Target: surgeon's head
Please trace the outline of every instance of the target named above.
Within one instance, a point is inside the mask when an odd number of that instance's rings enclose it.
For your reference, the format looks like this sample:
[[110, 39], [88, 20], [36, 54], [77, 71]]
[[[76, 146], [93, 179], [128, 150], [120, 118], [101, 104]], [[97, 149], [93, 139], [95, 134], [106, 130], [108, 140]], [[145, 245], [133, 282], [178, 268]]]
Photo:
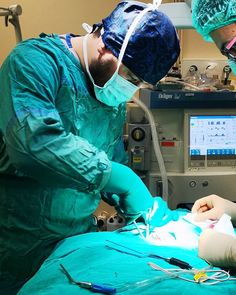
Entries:
[[[102, 35], [102, 39], [107, 49], [111, 50], [115, 57], [119, 58], [123, 43], [127, 41], [127, 42], [122, 61], [123, 65], [135, 75], [139, 79], [148, 83], [154, 85], [165, 76], [171, 67], [176, 61], [180, 53], [179, 40], [174, 27], [170, 20], [166, 15], [159, 11], [157, 7], [137, 1], [123, 1], [118, 4], [111, 14], [102, 21], [104, 31]], [[143, 15], [144, 9], [148, 10]], [[127, 32], [131, 34], [127, 37]], [[141, 18], [138, 18], [142, 13]]]
[[[93, 27], [93, 35], [95, 37], [95, 46], [89, 46], [87, 41], [91, 41], [91, 36], [86, 35], [83, 41], [83, 51], [86, 70], [88, 75], [94, 86], [94, 91], [97, 99], [106, 104], [112, 106], [116, 106], [131, 99], [135, 92], [144, 84], [149, 84], [154, 85], [165, 76], [171, 67], [176, 61], [179, 55], [180, 50], [179, 41], [175, 28], [167, 16], [158, 10], [158, 5], [161, 1], [156, 1], [158, 4], [147, 4], [136, 1], [124, 1], [119, 3], [109, 16], [103, 19], [102, 23]], [[86, 56], [91, 48], [96, 49], [90, 57]], [[97, 34], [100, 38], [96, 38]]]
[[227, 57], [230, 65], [234, 74], [236, 75], [236, 0], [194, 0], [192, 3], [192, 14], [193, 24], [197, 31], [202, 35], [204, 39], [208, 41], [213, 40], [223, 55]]

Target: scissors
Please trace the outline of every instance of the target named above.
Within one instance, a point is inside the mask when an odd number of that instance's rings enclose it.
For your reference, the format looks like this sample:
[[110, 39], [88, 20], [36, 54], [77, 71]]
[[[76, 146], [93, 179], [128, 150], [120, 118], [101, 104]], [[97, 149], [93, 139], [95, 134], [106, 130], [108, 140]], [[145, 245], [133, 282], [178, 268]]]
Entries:
[[67, 277], [70, 282], [74, 284], [79, 286], [79, 287], [91, 290], [93, 292], [105, 294], [115, 294], [116, 292], [116, 288], [111, 287], [107, 285], [101, 284], [95, 284], [90, 282], [82, 281], [76, 281], [70, 274], [62, 264], [60, 264], [60, 266], [62, 270]]

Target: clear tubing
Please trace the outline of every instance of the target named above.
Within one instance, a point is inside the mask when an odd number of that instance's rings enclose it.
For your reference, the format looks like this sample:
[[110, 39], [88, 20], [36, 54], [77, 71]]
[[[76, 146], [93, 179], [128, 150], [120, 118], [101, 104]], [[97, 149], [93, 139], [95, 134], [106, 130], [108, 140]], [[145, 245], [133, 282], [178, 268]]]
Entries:
[[[146, 279], [145, 280], [132, 283], [128, 283], [121, 287], [117, 287], [116, 289], [118, 293], [121, 293], [131, 289], [141, 288], [149, 286], [157, 283], [164, 280], [172, 278], [171, 277], [170, 275], [164, 275], [162, 276], [157, 276], [152, 278]], [[172, 277], [175, 277], [174, 274]]]
[[174, 82], [172, 83], [180, 84], [184, 85], [195, 90], [202, 91], [202, 88], [199, 87], [191, 84], [189, 83], [187, 83], [183, 81], [176, 80], [171, 82]]
[[155, 123], [152, 113], [149, 110], [140, 100], [134, 97], [133, 100], [136, 104], [140, 106], [145, 112], [148, 118], [148, 120], [150, 124], [154, 150], [158, 163], [161, 175], [162, 181], [163, 196], [162, 196], [164, 200], [168, 203], [168, 182], [167, 175], [165, 167], [163, 158], [161, 152]]

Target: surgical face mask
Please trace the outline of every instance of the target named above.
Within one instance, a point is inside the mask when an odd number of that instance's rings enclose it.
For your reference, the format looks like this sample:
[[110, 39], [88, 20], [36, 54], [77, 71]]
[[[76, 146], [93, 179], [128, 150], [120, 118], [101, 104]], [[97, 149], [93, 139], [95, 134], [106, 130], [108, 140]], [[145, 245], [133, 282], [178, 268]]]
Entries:
[[119, 59], [117, 68], [115, 72], [110, 79], [106, 82], [104, 86], [100, 87], [101, 86], [96, 85], [91, 74], [89, 70], [88, 62], [87, 49], [87, 40], [88, 36], [87, 34], [84, 38], [83, 43], [83, 54], [86, 70], [90, 79], [93, 84], [95, 93], [97, 99], [103, 103], [109, 106], [116, 107], [120, 104], [128, 101], [132, 98], [134, 94], [139, 88], [118, 74], [118, 72], [120, 64]]
[[228, 59], [228, 62], [231, 69], [234, 75], [236, 75], [236, 62], [232, 60]]

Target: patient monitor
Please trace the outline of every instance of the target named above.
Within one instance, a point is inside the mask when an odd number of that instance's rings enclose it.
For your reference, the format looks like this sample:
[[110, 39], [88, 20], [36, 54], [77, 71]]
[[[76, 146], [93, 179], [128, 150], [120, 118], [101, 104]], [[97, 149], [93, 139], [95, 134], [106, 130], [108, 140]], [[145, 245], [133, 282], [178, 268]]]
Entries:
[[200, 171], [214, 171], [218, 172], [223, 171], [235, 171], [236, 163], [236, 111], [228, 110], [220, 110], [186, 110], [184, 114], [185, 118], [184, 124], [185, 128], [185, 171], [199, 170]]
[[[168, 204], [172, 209], [191, 206], [198, 198], [211, 194], [216, 194], [236, 202], [236, 107], [235, 92], [220, 93], [188, 92], [160, 92], [146, 89], [141, 91], [140, 99], [148, 106], [153, 115], [158, 134], [160, 146], [168, 178]], [[129, 104], [128, 111], [128, 125], [129, 141], [128, 150], [130, 167], [140, 175], [150, 190], [153, 196], [162, 196], [162, 180], [157, 160], [154, 152], [149, 123], [143, 111], [133, 104]]]

